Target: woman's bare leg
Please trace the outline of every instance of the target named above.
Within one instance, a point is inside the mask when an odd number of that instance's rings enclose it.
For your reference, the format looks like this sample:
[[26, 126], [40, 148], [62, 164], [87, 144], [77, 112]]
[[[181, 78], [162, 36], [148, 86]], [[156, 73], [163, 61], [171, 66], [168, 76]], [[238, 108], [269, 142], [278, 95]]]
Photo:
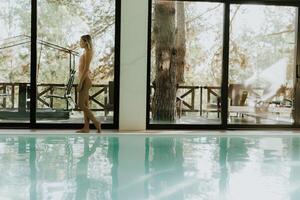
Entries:
[[87, 103], [89, 99], [89, 90], [91, 86], [91, 81], [86, 79], [86, 81], [84, 81], [81, 91], [79, 93], [79, 105], [80, 109], [84, 112], [85, 123], [84, 127], [87, 128], [85, 127], [89, 126], [89, 120], [91, 120], [97, 129], [97, 132], [101, 132], [101, 125], [100, 123], [95, 117], [89, 108], [88, 103]]
[[[89, 119], [85, 112], [84, 113], [84, 127], [81, 129], [89, 131]], [[86, 101], [85, 105], [87, 105], [85, 106], [89, 108], [89, 101], [87, 97]]]
[[[89, 133], [89, 119], [86, 113], [83, 110], [84, 120], [84, 124], [83, 128], [82, 128], [76, 132], [81, 133]], [[85, 102], [85, 104], [88, 108], [89, 99], [87, 98], [86, 97], [86, 96], [82, 94], [82, 91], [80, 91], [79, 94], [79, 98], [78, 100], [79, 104], [79, 108], [82, 109], [80, 105], [81, 104], [83, 103], [81, 102]]]

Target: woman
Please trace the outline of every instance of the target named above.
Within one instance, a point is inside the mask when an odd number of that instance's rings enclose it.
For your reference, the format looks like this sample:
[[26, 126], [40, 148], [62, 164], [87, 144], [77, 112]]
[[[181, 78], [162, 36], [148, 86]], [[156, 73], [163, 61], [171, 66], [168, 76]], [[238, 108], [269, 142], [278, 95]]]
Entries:
[[82, 56], [80, 57], [79, 70], [79, 80], [78, 89], [77, 87], [79, 94], [79, 108], [83, 111], [84, 115], [84, 127], [78, 131], [77, 132], [89, 133], [89, 120], [91, 120], [97, 129], [97, 132], [100, 133], [101, 131], [101, 125], [100, 121], [97, 121], [95, 117], [89, 108], [89, 89], [91, 88], [92, 84], [90, 77], [90, 72], [89, 67], [92, 59], [93, 53], [92, 40], [90, 35], [83, 35], [80, 40], [80, 48], [84, 48], [84, 52]]

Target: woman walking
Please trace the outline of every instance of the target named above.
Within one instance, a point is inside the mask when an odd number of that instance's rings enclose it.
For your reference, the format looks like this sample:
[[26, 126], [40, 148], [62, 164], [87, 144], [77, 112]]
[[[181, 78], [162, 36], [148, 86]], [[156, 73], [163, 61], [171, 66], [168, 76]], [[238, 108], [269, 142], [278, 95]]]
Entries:
[[91, 120], [95, 126], [99, 134], [101, 131], [101, 122], [97, 120], [89, 108], [89, 90], [92, 86], [92, 82], [90, 78], [90, 72], [89, 68], [93, 55], [93, 51], [92, 40], [90, 35], [83, 35], [80, 40], [80, 47], [84, 49], [84, 53], [81, 55], [79, 65], [79, 80], [78, 89], [77, 87], [79, 94], [79, 108], [83, 111], [84, 115], [84, 124], [83, 128], [77, 131], [78, 132], [88, 133], [89, 131], [89, 121]]

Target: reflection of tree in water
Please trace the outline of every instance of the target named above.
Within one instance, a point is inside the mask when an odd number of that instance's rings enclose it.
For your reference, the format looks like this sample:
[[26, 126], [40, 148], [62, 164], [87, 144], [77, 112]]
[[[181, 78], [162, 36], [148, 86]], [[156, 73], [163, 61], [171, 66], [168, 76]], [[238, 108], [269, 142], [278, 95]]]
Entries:
[[[152, 153], [150, 150], [150, 170], [149, 170], [152, 175], [150, 182], [150, 187], [151, 189], [150, 194], [153, 194], [164, 197], [163, 199], [173, 199], [171, 200], [183, 199], [183, 193], [182, 188], [178, 187], [177, 190], [175, 185], [183, 181], [183, 158], [182, 143], [180, 140], [172, 138], [156, 138], [151, 140]], [[151, 152], [152, 154], [152, 160], [151, 157]]]

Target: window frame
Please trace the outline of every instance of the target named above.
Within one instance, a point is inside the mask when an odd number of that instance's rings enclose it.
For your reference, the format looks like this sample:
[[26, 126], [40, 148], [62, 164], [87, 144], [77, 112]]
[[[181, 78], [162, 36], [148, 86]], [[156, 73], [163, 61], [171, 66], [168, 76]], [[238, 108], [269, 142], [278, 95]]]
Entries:
[[[152, 129], [156, 130], [163, 129], [169, 129], [180, 130], [184, 129], [193, 130], [201, 129], [206, 130], [213, 130], [218, 129], [222, 130], [235, 129], [253, 129], [258, 130], [265, 129], [285, 129], [300, 128], [300, 119], [295, 119], [293, 124], [282, 125], [274, 124], [275, 125], [267, 124], [228, 124], [228, 91], [229, 59], [229, 36], [230, 8], [231, 5], [236, 4], [269, 5], [280, 6], [292, 6], [298, 9], [296, 19], [298, 21], [297, 34], [297, 43], [296, 48], [297, 56], [295, 57], [296, 61], [296, 64], [300, 66], [300, 2], [297, 2], [297, 0], [286, 0], [288, 1], [280, 0], [179, 0], [177, 1], [192, 2], [218, 2], [224, 4], [223, 31], [223, 46], [222, 69], [221, 99], [221, 124], [155, 124], [151, 124], [149, 115], [150, 111], [150, 96], [151, 90], [150, 86], [151, 66], [151, 43], [152, 13], [153, 0], [149, 0], [148, 11], [148, 36], [147, 67], [147, 79], [146, 122], [146, 129]], [[298, 118], [300, 118], [300, 104], [299, 106], [294, 108], [299, 114]], [[297, 91], [300, 101], [300, 91]], [[295, 84], [296, 86], [296, 79]], [[296, 74], [296, 68], [295, 71]]]
[[[31, 96], [30, 105], [30, 109], [29, 122], [20, 123], [18, 122], [6, 122], [0, 123], [0, 128], [17, 129], [66, 129], [77, 129], [82, 127], [82, 123], [38, 123], [36, 118], [37, 94], [37, 80], [36, 76], [37, 60], [37, 18], [38, 20], [37, 1], [39, 0], [31, 0], [31, 42], [30, 73], [30, 98]], [[119, 109], [120, 71], [120, 47], [121, 11], [121, 0], [115, 0], [115, 39], [114, 66], [114, 108], [113, 123], [107, 124], [102, 124], [102, 129], [119, 129]], [[94, 127], [91, 123], [90, 126], [92, 128]]]

